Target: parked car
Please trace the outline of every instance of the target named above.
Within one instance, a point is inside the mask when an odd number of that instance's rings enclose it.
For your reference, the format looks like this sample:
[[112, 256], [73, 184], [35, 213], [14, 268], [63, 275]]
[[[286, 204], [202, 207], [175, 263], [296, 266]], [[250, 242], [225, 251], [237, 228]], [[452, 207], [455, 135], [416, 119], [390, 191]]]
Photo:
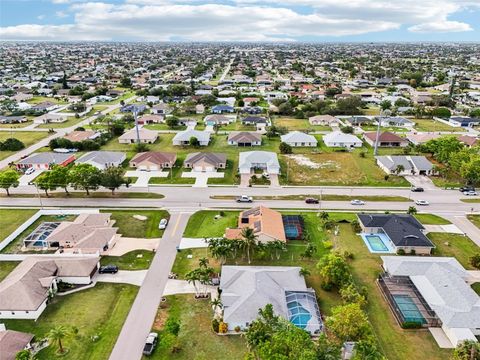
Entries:
[[472, 186], [467, 186], [463, 187], [460, 187], [459, 191], [463, 193], [469, 191], [475, 191], [475, 188]]
[[99, 270], [99, 273], [102, 274], [106, 273], [115, 274], [119, 271], [118, 266], [110, 264], [109, 265], [101, 266]]
[[143, 351], [143, 354], [148, 356], [152, 354], [154, 350], [158, 340], [158, 334], [154, 332], [151, 332], [147, 337], [145, 343]]
[[476, 196], [478, 195], [476, 191], [472, 190], [468, 190], [470, 191], [465, 191], [464, 190], [463, 195], [470, 196]]
[[365, 205], [365, 201], [360, 200], [356, 199], [355, 199], [351, 201], [351, 205]]
[[314, 198], [306, 198], [305, 201], [305, 203], [310, 204], [319, 204], [319, 200]]
[[416, 205], [425, 206], [429, 205], [429, 202], [425, 200], [417, 200], [415, 201]]
[[33, 167], [29, 167], [25, 172], [25, 175], [29, 175], [35, 172], [35, 169]]
[[262, 176], [268, 179], [270, 179], [270, 174], [266, 172], [263, 172]]
[[424, 188], [420, 187], [412, 187], [411, 190], [413, 192], [424, 192]]
[[164, 218], [159, 222], [159, 229], [162, 230], [166, 229], [166, 228], [168, 224], [168, 220]]
[[253, 202], [253, 198], [246, 195], [241, 195], [241, 196], [236, 198], [236, 202], [245, 202], [249, 203]]

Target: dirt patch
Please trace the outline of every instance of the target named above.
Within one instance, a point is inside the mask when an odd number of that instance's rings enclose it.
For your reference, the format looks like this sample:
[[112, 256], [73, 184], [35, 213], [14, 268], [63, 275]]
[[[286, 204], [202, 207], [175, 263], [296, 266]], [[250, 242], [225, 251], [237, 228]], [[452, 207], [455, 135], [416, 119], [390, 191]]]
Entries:
[[168, 310], [169, 306], [166, 302], [162, 302], [160, 305], [155, 318], [152, 328], [153, 330], [158, 331], [162, 330], [168, 317]]

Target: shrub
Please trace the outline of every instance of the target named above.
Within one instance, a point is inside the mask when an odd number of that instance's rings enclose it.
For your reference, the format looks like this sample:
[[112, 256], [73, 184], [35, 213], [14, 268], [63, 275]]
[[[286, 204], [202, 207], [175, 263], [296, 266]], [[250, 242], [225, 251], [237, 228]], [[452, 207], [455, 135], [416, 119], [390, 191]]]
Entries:
[[178, 320], [172, 318], [168, 318], [165, 324], [165, 330], [170, 333], [176, 336], [178, 335], [180, 328], [180, 324]]
[[405, 255], [405, 250], [403, 249], [398, 249], [397, 251], [397, 255]]
[[291, 146], [288, 144], [284, 142], [281, 142], [279, 146], [279, 151], [280, 149], [281, 154], [292, 154], [293, 151]]
[[359, 155], [361, 158], [365, 158], [366, 156], [366, 152], [362, 151], [362, 153], [361, 151]]
[[25, 148], [25, 147], [24, 143], [19, 140], [15, 138], [7, 138], [4, 142], [0, 142], [0, 150], [5, 151], [18, 151]]
[[361, 232], [362, 229], [358, 220], [353, 220], [355, 221], [352, 221], [351, 225], [354, 232], [357, 233]]
[[224, 211], [220, 211], [219, 213], [220, 217], [224, 217], [225, 216], [225, 212]]
[[136, 143], [134, 147], [135, 152], [139, 153], [142, 152], [148, 151], [148, 146], [144, 143]]
[[351, 252], [345, 250], [343, 253], [343, 257], [348, 260], [353, 260], [354, 258], [354, 254]]
[[401, 325], [403, 329], [418, 329], [422, 327], [422, 324], [420, 322], [412, 321], [406, 321], [401, 324]]
[[236, 331], [234, 332], [238, 332], [236, 333], [240, 332], [241, 329], [240, 326], [236, 325], [238, 326], [235, 326], [234, 330]]
[[212, 327], [212, 330], [216, 333], [220, 332], [219, 331], [219, 322], [218, 320], [214, 318], [211, 323]]
[[411, 249], [410, 254], [411, 255], [413, 256], [417, 254], [416, 253], [415, 249]]
[[387, 181], [388, 181], [390, 176], [388, 174], [384, 176], [384, 180]]
[[480, 269], [480, 253], [478, 253], [470, 257], [469, 261], [472, 266], [478, 269]]
[[219, 333], [223, 334], [227, 333], [228, 329], [228, 324], [223, 322], [224, 321], [220, 322], [219, 327]]

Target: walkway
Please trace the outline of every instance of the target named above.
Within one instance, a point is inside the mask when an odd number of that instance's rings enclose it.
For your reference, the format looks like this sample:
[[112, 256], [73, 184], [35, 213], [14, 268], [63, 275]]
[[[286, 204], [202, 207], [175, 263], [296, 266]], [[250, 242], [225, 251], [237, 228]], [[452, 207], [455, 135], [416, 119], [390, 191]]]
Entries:
[[151, 329], [154, 320], [163, 294], [166, 288], [168, 277], [176, 256], [176, 246], [179, 244], [191, 213], [172, 213], [170, 223], [165, 232], [161, 240], [155, 256], [121, 331], [110, 357], [111, 360], [137, 360], [141, 359], [144, 342]]

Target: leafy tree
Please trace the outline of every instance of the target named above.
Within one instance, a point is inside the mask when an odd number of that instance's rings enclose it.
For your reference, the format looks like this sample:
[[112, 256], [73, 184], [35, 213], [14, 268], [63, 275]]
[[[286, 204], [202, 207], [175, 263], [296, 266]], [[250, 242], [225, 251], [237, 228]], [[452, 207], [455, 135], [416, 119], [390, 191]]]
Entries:
[[392, 104], [390, 100], [383, 100], [380, 104], [380, 108], [383, 110], [391, 109], [392, 108]]
[[111, 190], [113, 196], [116, 189], [118, 189], [121, 185], [125, 184], [124, 171], [121, 167], [110, 166], [106, 168], [101, 175], [101, 185]]
[[50, 171], [48, 171], [43, 173], [35, 179], [35, 183], [39, 189], [44, 190], [47, 197], [49, 196], [48, 191], [51, 190], [55, 190], [57, 187], [53, 181], [52, 182], [53, 179]]
[[67, 194], [69, 193], [68, 191], [68, 187], [70, 182], [69, 173], [69, 167], [66, 167], [57, 165], [53, 165], [52, 169], [49, 171], [50, 181], [53, 184], [64, 189]]
[[325, 333], [319, 335], [317, 347], [318, 345], [318, 360], [337, 360], [341, 358], [341, 345], [336, 342], [329, 339], [328, 338]]
[[193, 136], [191, 138], [190, 136], [189, 142], [190, 146], [197, 147], [200, 145], [198, 138], [197, 138]]
[[348, 134], [353, 134], [354, 132], [354, 128], [351, 126], [342, 126], [341, 129], [342, 132]]
[[166, 118], [166, 123], [168, 127], [172, 129], [179, 125], [179, 119], [177, 117], [173, 116]]
[[293, 151], [291, 146], [287, 143], [283, 142], [281, 142], [279, 146], [280, 153], [283, 154], [292, 154]]
[[479, 118], [480, 116], [480, 108], [476, 108], [471, 110], [469, 115], [472, 117], [477, 118]]
[[83, 164], [78, 164], [72, 167], [69, 173], [69, 180], [72, 185], [75, 189], [81, 189], [86, 191], [87, 196], [90, 195], [90, 190], [97, 190], [101, 182], [101, 171], [95, 167], [91, 165], [86, 163], [81, 163]]
[[367, 316], [358, 303], [351, 303], [349, 304], [337, 306], [332, 309], [332, 315], [326, 318], [326, 324], [329, 330], [341, 341], [358, 341], [364, 339], [371, 334], [371, 328]]
[[405, 169], [404, 165], [400, 164], [395, 168], [394, 172], [398, 175], [404, 171], [405, 171]]
[[451, 116], [451, 112], [448, 108], [442, 107], [438, 107], [432, 110], [432, 116], [433, 116], [441, 118], [448, 118]]
[[131, 88], [132, 87], [132, 83], [131, 79], [127, 76], [123, 76], [120, 82], [121, 87], [127, 88]]
[[364, 307], [367, 303], [366, 297], [364, 294], [360, 294], [360, 293], [354, 283], [352, 282], [346, 286], [342, 287], [339, 292], [342, 299], [346, 304], [351, 303], [356, 303], [360, 304], [360, 306]]
[[327, 289], [332, 287], [336, 287], [340, 288], [351, 281], [351, 276], [350, 271], [346, 262], [344, 258], [340, 255], [336, 253], [330, 253], [322, 258], [317, 265], [317, 267], [323, 279], [323, 284]]
[[369, 339], [367, 340], [360, 340], [355, 344], [354, 353], [352, 360], [385, 360], [386, 358], [382, 355], [373, 339]]
[[460, 175], [468, 182], [473, 184], [477, 184], [480, 183], [480, 156], [476, 156], [475, 158], [466, 163], [463, 163], [460, 169]]
[[17, 171], [16, 171], [12, 169], [8, 169], [1, 172], [0, 173], [0, 188], [2, 188], [6, 190], [7, 196], [10, 196], [9, 189], [12, 187], [16, 188], [19, 184], [19, 178], [20, 176]]
[[4, 141], [0, 143], [0, 151], [17, 151], [21, 150], [25, 148], [25, 146], [23, 142], [15, 138], [8, 138]]
[[475, 341], [467, 340], [456, 346], [458, 347], [454, 350], [453, 357], [454, 360], [480, 360], [480, 343], [479, 343]]

